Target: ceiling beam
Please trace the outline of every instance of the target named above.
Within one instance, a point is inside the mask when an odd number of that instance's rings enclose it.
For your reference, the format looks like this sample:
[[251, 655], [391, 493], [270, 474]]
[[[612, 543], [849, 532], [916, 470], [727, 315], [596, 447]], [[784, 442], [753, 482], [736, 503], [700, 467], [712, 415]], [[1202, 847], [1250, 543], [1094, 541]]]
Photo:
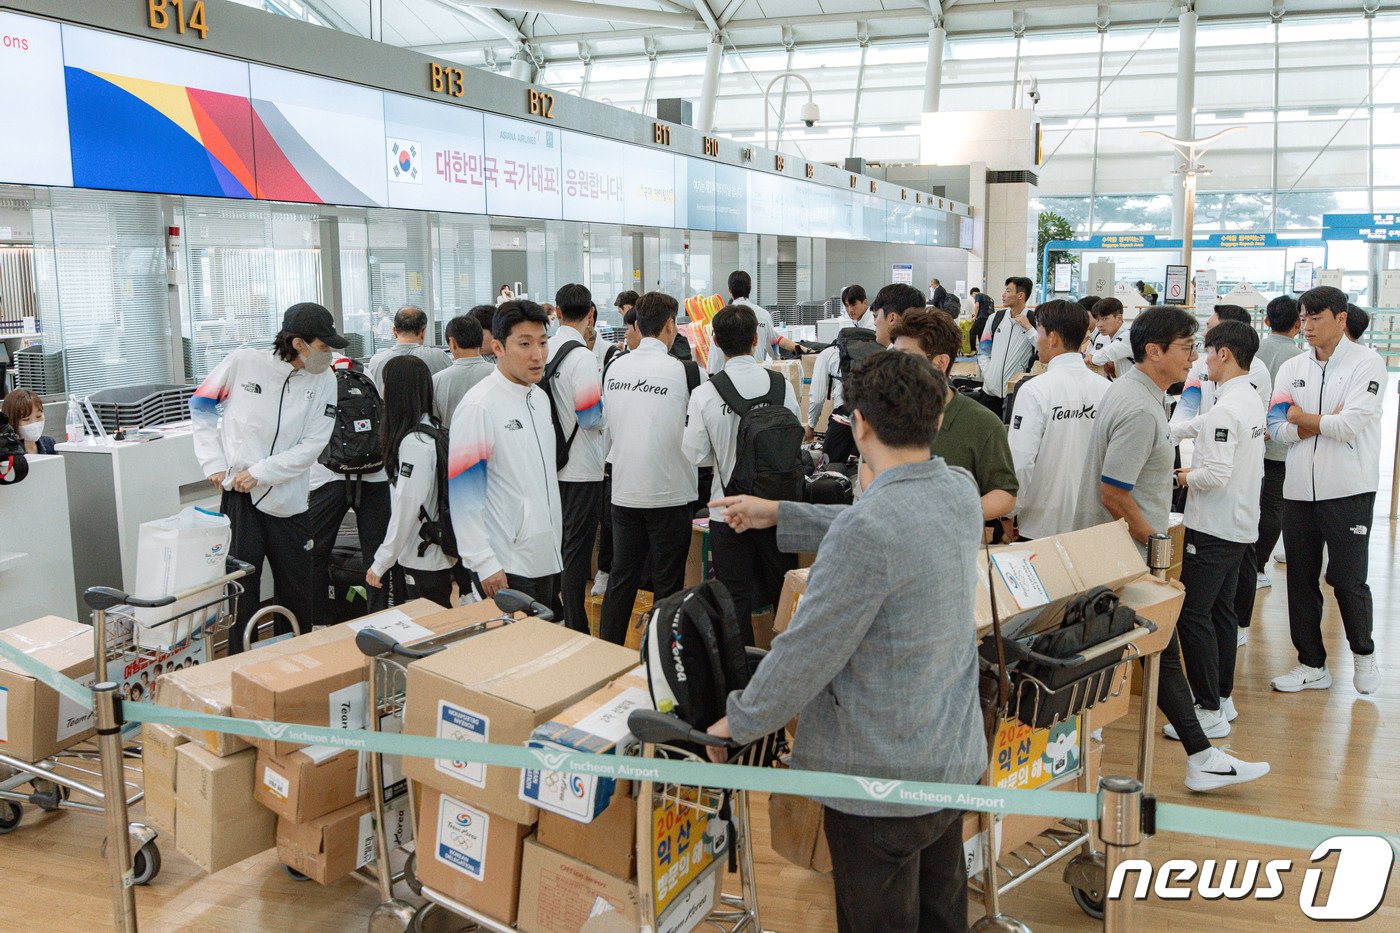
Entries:
[[693, 4], [694, 8], [710, 31], [712, 35], [720, 34], [721, 28], [714, 13], [711, 9], [707, 0], [693, 0]]
[[692, 15], [604, 4], [580, 2], [576, 0], [455, 0], [461, 7], [484, 8], [497, 8], [586, 19], [594, 19], [690, 31], [704, 28], [703, 22]]
[[325, 0], [303, 0], [306, 7], [327, 23], [341, 31], [353, 35], [366, 36]]
[[717, 18], [720, 27], [724, 28], [737, 13], [741, 7], [745, 4], [746, 0], [729, 0]]
[[454, 0], [426, 0], [431, 4], [458, 16], [466, 16], [487, 27], [505, 39], [518, 46], [528, 42], [528, 38], [514, 23], [502, 16], [493, 9], [487, 8], [469, 7]]

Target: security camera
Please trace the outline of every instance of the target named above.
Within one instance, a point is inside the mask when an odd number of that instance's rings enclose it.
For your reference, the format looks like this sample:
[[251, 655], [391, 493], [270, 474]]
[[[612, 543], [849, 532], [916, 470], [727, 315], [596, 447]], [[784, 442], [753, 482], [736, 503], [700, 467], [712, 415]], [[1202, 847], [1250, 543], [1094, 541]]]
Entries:
[[809, 101], [802, 105], [800, 113], [800, 118], [807, 127], [812, 127], [820, 120], [820, 113], [818, 105], [813, 101]]

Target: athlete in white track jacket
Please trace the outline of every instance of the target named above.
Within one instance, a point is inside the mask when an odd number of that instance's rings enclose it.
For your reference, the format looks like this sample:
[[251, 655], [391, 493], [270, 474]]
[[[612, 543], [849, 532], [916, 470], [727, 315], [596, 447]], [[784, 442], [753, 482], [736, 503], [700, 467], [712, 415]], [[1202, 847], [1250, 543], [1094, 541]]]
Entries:
[[1043, 538], [1074, 530], [1079, 484], [1068, 479], [1082, 475], [1086, 469], [1099, 401], [1110, 386], [1108, 380], [1089, 370], [1079, 352], [1063, 352], [1050, 360], [1044, 373], [1022, 383], [1018, 389], [1008, 439], [1020, 491], [1017, 496], [1017, 525], [1023, 537]]
[[1191, 467], [1186, 474], [1188, 492], [1185, 516], [1186, 527], [1229, 542], [1250, 543], [1257, 540], [1258, 506], [1263, 473], [1264, 426], [1265, 412], [1253, 383], [1254, 375], [1252, 371], [1248, 376], [1237, 377], [1216, 388], [1214, 402], [1209, 412], [1195, 420], [1196, 430]]
[[[446, 556], [437, 544], [429, 544], [419, 556], [420, 537], [419, 530], [426, 521], [436, 521], [438, 517], [437, 462], [436, 442], [428, 435], [415, 430], [405, 435], [399, 445], [398, 473], [391, 486], [391, 517], [384, 541], [374, 556], [370, 570], [379, 577], [384, 577], [396, 563], [407, 570], [442, 571], [454, 566], [455, 560]], [[432, 424], [430, 417], [425, 414], [422, 424]]]
[[[1200, 429], [1198, 420], [1210, 411], [1217, 398], [1218, 387], [1209, 379], [1204, 354], [1192, 366], [1186, 379], [1181, 397], [1174, 410], [1169, 424], [1173, 441], [1196, 437]], [[1271, 405], [1272, 381], [1267, 365], [1256, 357], [1251, 363], [1247, 379], [1266, 409]]]
[[[814, 429], [819, 422], [822, 409], [829, 397], [835, 409], [842, 406], [842, 392], [839, 368], [839, 351], [834, 344], [819, 354], [814, 364], [809, 393], [807, 419], [806, 424]], [[875, 331], [874, 315], [867, 310], [859, 320], [851, 320], [848, 315], [844, 317], [840, 327], [855, 327]]]

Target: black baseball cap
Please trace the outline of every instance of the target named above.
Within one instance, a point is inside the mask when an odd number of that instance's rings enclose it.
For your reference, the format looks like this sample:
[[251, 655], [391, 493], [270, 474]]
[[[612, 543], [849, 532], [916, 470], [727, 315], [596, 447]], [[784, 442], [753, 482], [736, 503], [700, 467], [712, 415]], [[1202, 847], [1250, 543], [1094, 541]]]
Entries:
[[301, 302], [289, 307], [284, 315], [282, 330], [306, 339], [319, 339], [334, 349], [344, 349], [348, 344], [348, 340], [336, 332], [332, 315], [324, 306], [311, 302]]

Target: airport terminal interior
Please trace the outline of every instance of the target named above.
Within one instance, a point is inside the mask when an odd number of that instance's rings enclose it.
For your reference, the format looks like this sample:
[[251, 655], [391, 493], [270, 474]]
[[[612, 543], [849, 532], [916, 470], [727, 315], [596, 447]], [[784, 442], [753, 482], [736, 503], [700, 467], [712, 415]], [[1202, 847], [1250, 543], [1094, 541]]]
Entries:
[[1167, 930], [1398, 929], [1400, 721], [1400, 574], [1400, 2], [1361, 0], [0, 0], [0, 929], [595, 933]]

